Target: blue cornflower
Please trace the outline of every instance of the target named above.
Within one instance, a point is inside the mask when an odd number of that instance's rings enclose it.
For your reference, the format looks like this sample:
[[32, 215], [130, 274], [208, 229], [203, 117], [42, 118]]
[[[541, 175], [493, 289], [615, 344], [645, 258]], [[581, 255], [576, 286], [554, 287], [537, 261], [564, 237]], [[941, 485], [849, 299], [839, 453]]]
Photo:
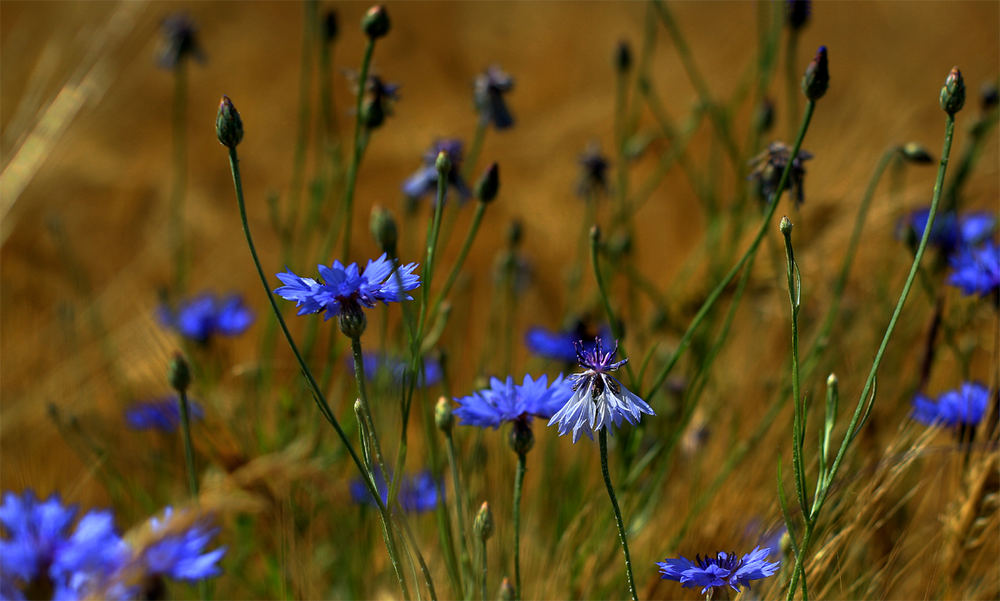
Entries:
[[68, 530], [76, 514], [76, 507], [64, 507], [57, 494], [44, 501], [38, 501], [31, 490], [27, 490], [21, 495], [6, 492], [0, 511], [0, 521], [10, 538], [0, 539], [0, 587], [4, 598], [24, 598], [30, 592], [51, 591], [54, 599], [73, 599], [95, 594], [111, 575], [123, 565], [128, 556], [128, 548], [115, 531], [111, 513], [106, 511], [91, 511], [82, 517], [71, 535]]
[[607, 157], [601, 153], [600, 148], [595, 144], [590, 144], [578, 160], [581, 167], [581, 171], [576, 190], [578, 196], [587, 199], [600, 193], [607, 193], [609, 187], [607, 180], [607, 171], [609, 164]]
[[[145, 430], [154, 429], [169, 432], [175, 431], [180, 422], [180, 414], [179, 399], [175, 396], [155, 400], [139, 402], [133, 404], [125, 410], [125, 419], [129, 427], [136, 430]], [[204, 418], [204, 411], [199, 404], [188, 399], [190, 419], [197, 420]]]
[[207, 343], [214, 335], [235, 336], [243, 333], [254, 322], [254, 314], [244, 303], [243, 298], [234, 294], [221, 299], [210, 293], [204, 293], [193, 298], [182, 301], [174, 311], [166, 306], [161, 306], [157, 312], [162, 324], [174, 329], [183, 336], [202, 344]]
[[[990, 236], [996, 226], [996, 216], [987, 212], [975, 212], [957, 216], [952, 210], [937, 214], [927, 243], [938, 248], [948, 257], [966, 247], [978, 244]], [[929, 215], [929, 208], [922, 208], [914, 211], [901, 220], [897, 226], [897, 237], [915, 247], [924, 233]]]
[[620, 426], [623, 418], [631, 424], [637, 424], [642, 414], [656, 415], [644, 400], [624, 387], [610, 372], [615, 371], [627, 362], [627, 358], [617, 362], [612, 360], [617, 350], [617, 342], [612, 350], [604, 353], [602, 342], [597, 338], [593, 349], [585, 349], [580, 342], [576, 342], [578, 361], [584, 372], [568, 376], [574, 381], [573, 394], [563, 407], [551, 417], [548, 426], [558, 422], [560, 436], [572, 431], [574, 444], [583, 432], [593, 441], [593, 433], [603, 428], [611, 430], [611, 425]]
[[525, 375], [522, 384], [515, 385], [512, 377], [508, 376], [504, 382], [496, 378], [491, 378], [489, 387], [465, 397], [454, 399], [460, 406], [452, 412], [460, 419], [463, 425], [498, 428], [503, 422], [521, 421], [527, 423], [534, 417], [549, 418], [563, 406], [573, 393], [573, 389], [569, 382], [560, 373], [549, 386], [547, 374], [534, 379], [529, 375]]
[[423, 157], [423, 166], [411, 176], [405, 180], [402, 186], [403, 193], [410, 199], [418, 199], [426, 195], [436, 193], [438, 175], [436, 165], [437, 156], [442, 151], [447, 153], [452, 166], [448, 176], [448, 185], [458, 191], [460, 203], [466, 201], [471, 196], [471, 192], [461, 176], [462, 148], [462, 141], [455, 139], [435, 140]]
[[164, 510], [162, 519], [154, 517], [151, 521], [152, 535], [160, 538], [144, 550], [141, 559], [147, 575], [151, 577], [164, 576], [179, 580], [193, 581], [217, 576], [222, 573], [218, 563], [227, 549], [223, 546], [209, 551], [205, 550], [219, 530], [210, 526], [203, 521], [186, 526], [183, 530], [173, 531], [171, 521], [174, 515], [173, 509], [169, 506]]
[[[372, 308], [378, 302], [385, 303], [412, 300], [411, 296], [403, 293], [417, 288], [420, 284], [418, 275], [412, 273], [418, 264], [412, 263], [398, 267], [399, 282], [393, 273], [393, 263], [386, 253], [374, 261], [369, 260], [362, 273], [355, 262], [346, 266], [335, 260], [331, 266], [319, 265], [318, 270], [323, 283], [311, 278], [303, 278], [289, 271], [277, 274], [278, 279], [285, 284], [273, 292], [287, 300], [295, 301], [300, 316], [325, 310], [324, 320], [342, 313], [346, 309]], [[402, 286], [397, 288], [397, 282]]]
[[[531, 352], [542, 357], [570, 363], [576, 362], [577, 354], [575, 344], [578, 340], [583, 343], [585, 349], [593, 349], [595, 344], [591, 339], [595, 337], [588, 333], [586, 326], [581, 321], [573, 329], [554, 331], [538, 326], [530, 328], [525, 335], [525, 343]], [[605, 346], [610, 346], [613, 342], [608, 326], [602, 326], [597, 336]]]
[[1000, 247], [993, 240], [988, 240], [978, 247], [963, 247], [949, 259], [953, 272], [949, 275], [948, 282], [952, 285], [961, 288], [965, 295], [978, 294], [983, 297], [1000, 290]]
[[951, 427], [962, 425], [975, 426], [982, 420], [989, 400], [989, 389], [979, 382], [965, 382], [956, 390], [951, 390], [943, 393], [936, 401], [922, 394], [917, 394], [913, 400], [913, 408], [912, 417], [916, 420], [928, 425], [941, 425]]
[[705, 594], [708, 588], [729, 586], [739, 593], [743, 585], [749, 589], [751, 580], [763, 579], [772, 575], [778, 570], [781, 562], [768, 562], [769, 549], [757, 547], [752, 551], [739, 559], [734, 553], [719, 552], [716, 557], [697, 557], [695, 562], [684, 557], [668, 558], [656, 564], [660, 567], [661, 579], [679, 581], [685, 588], [702, 587], [701, 594]]
[[[367, 352], [362, 355], [366, 379], [374, 379], [382, 369], [392, 375], [393, 383], [402, 383], [407, 363], [399, 358], [379, 353]], [[423, 361], [424, 366], [423, 377], [418, 379], [416, 386], [420, 388], [432, 386], [440, 382], [443, 376], [442, 366], [439, 361], [431, 357], [425, 357]], [[353, 370], [353, 357], [349, 356], [346, 359], [349, 368]]]
[[197, 27], [188, 15], [180, 13], [165, 17], [161, 23], [161, 32], [163, 36], [162, 46], [159, 54], [158, 61], [159, 66], [167, 70], [175, 69], [186, 58], [191, 57], [200, 62], [204, 62], [205, 58], [197, 37]]
[[[425, 470], [415, 475], [409, 476], [404, 476], [399, 486], [398, 501], [404, 510], [416, 512], [424, 512], [432, 510], [439, 504], [439, 490], [442, 495], [444, 490], [430, 472]], [[365, 483], [360, 479], [354, 479], [350, 484], [350, 494], [355, 503], [370, 505], [375, 504]], [[383, 503], [388, 503], [388, 485], [380, 472], [376, 471], [375, 476], [375, 483]]]
[[482, 122], [487, 123], [492, 123], [497, 130], [507, 129], [513, 126], [514, 120], [504, 100], [504, 95], [513, 89], [514, 81], [510, 76], [497, 66], [493, 65], [476, 77], [474, 85], [474, 101]]

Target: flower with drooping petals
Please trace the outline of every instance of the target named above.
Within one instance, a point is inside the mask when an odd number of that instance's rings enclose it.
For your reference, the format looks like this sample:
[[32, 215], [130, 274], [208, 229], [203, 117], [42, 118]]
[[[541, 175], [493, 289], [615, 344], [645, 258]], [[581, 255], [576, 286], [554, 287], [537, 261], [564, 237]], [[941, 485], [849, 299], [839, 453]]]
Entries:
[[729, 586], [738, 593], [743, 585], [750, 589], [750, 581], [769, 577], [778, 571], [781, 562], [768, 562], [769, 549], [756, 547], [753, 551], [739, 558], [735, 553], [720, 552], [714, 557], [706, 557], [696, 556], [696, 560], [692, 561], [682, 556], [677, 558], [669, 558], [657, 563], [660, 569], [662, 579], [679, 581], [684, 588], [702, 587], [701, 594], [705, 594], [708, 588]]
[[446, 153], [451, 164], [451, 168], [448, 173], [448, 187], [455, 189], [459, 195], [459, 202], [464, 202], [470, 198], [472, 194], [461, 175], [462, 151], [462, 141], [455, 139], [444, 139], [435, 141], [423, 157], [423, 166], [403, 182], [402, 189], [404, 194], [411, 199], [417, 199], [436, 193], [438, 177], [437, 162], [438, 155], [442, 152]]
[[514, 80], [498, 66], [494, 65], [476, 77], [474, 85], [474, 101], [482, 122], [487, 123], [492, 123], [497, 130], [507, 129], [514, 125], [514, 119], [509, 110], [503, 96], [514, 88]]

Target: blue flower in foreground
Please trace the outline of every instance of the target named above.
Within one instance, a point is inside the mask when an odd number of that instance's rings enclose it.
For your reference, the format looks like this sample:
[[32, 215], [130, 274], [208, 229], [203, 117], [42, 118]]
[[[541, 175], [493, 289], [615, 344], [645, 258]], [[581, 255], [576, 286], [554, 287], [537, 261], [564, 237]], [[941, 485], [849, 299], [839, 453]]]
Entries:
[[[432, 510], [439, 504], [439, 491], [444, 492], [428, 470], [413, 476], [404, 476], [399, 486], [398, 501], [404, 510], [418, 512], [424, 512]], [[350, 490], [351, 496], [355, 503], [370, 505], [375, 504], [367, 487], [361, 479], [355, 479], [350, 484]], [[375, 483], [384, 504], [388, 502], [388, 487], [381, 473], [375, 472]]]
[[[394, 382], [398, 384], [402, 383], [407, 365], [407, 363], [401, 359], [379, 353], [366, 352], [363, 356], [365, 375], [368, 380], [376, 378], [381, 370], [390, 374]], [[420, 388], [433, 386], [441, 381], [443, 374], [440, 362], [430, 357], [424, 357], [423, 377], [418, 380], [416, 385]], [[346, 359], [349, 369], [353, 369], [353, 357], [349, 356]]]
[[977, 294], [981, 296], [986, 296], [1000, 290], [1000, 247], [990, 239], [980, 246], [976, 247], [964, 247], [951, 257], [950, 262], [953, 272], [949, 275], [948, 283], [961, 289], [965, 295]]
[[436, 195], [438, 173], [436, 167], [436, 162], [438, 154], [443, 151], [447, 153], [452, 165], [448, 178], [448, 185], [456, 190], [459, 195], [459, 201], [463, 202], [471, 198], [471, 192], [461, 176], [462, 150], [462, 141], [455, 139], [445, 139], [434, 142], [429, 150], [424, 154], [422, 167], [403, 182], [402, 189], [404, 194], [411, 199], [417, 199], [429, 194]]
[[331, 266], [319, 265], [318, 270], [323, 282], [310, 278], [303, 278], [289, 271], [277, 274], [278, 279], [285, 285], [275, 289], [274, 293], [287, 300], [295, 301], [300, 316], [325, 310], [324, 319], [329, 319], [341, 313], [345, 308], [374, 307], [377, 302], [387, 303], [413, 299], [405, 293], [420, 286], [418, 275], [412, 273], [418, 264], [412, 263], [398, 267], [399, 282], [393, 272], [393, 263], [386, 253], [375, 260], [369, 260], [362, 273], [355, 262], [346, 267], [336, 260]]
[[913, 408], [912, 417], [919, 422], [929, 425], [941, 425], [951, 427], [962, 425], [976, 426], [982, 419], [989, 401], [989, 389], [979, 382], [966, 382], [961, 385], [959, 389], [945, 392], [935, 401], [922, 394], [917, 394], [913, 401]]
[[6, 492], [0, 511], [0, 521], [10, 538], [0, 539], [0, 585], [4, 598], [25, 598], [26, 591], [50, 590], [56, 599], [73, 599], [95, 594], [103, 584], [128, 558], [128, 548], [115, 531], [111, 512], [92, 511], [83, 516], [71, 535], [68, 530], [76, 514], [76, 507], [64, 507], [58, 496], [54, 495], [45, 501], [38, 501], [29, 489], [21, 495]]
[[497, 130], [503, 130], [513, 126], [514, 120], [504, 100], [504, 95], [513, 89], [514, 81], [510, 76], [496, 65], [489, 67], [486, 71], [476, 77], [474, 85], [474, 98], [476, 107], [483, 123], [492, 123]]
[[238, 294], [219, 299], [212, 293], [204, 293], [196, 297], [181, 302], [175, 311], [166, 306], [161, 306], [158, 311], [160, 320], [165, 326], [172, 328], [182, 335], [199, 343], [207, 343], [214, 335], [236, 336], [248, 329], [254, 320], [254, 314], [244, 303], [243, 299]]
[[490, 387], [476, 392], [469, 396], [455, 399], [459, 406], [453, 413], [460, 419], [463, 425], [498, 428], [503, 422], [511, 422], [519, 420], [529, 423], [533, 417], [549, 418], [564, 405], [574, 392], [570, 383], [560, 373], [549, 386], [547, 376], [543, 375], [534, 380], [530, 375], [525, 375], [522, 384], [515, 385], [512, 377], [508, 376], [504, 382], [496, 378], [491, 378]]
[[[176, 430], [180, 422], [180, 414], [179, 399], [175, 396], [157, 400], [138, 402], [125, 409], [125, 419], [129, 427], [136, 430], [145, 430], [154, 429], [166, 432], [172, 432]], [[194, 420], [202, 419], [205, 415], [202, 406], [188, 399], [190, 417]]]
[[[579, 341], [583, 343], [585, 349], [589, 350], [593, 349], [595, 345], [592, 334], [588, 334], [584, 325], [580, 322], [575, 328], [567, 330], [552, 331], [542, 327], [531, 327], [525, 335], [525, 343], [531, 352], [542, 357], [558, 360], [568, 363], [574, 363], [577, 359], [577, 353], [575, 343]], [[613, 342], [610, 331], [606, 326], [602, 326], [597, 336], [605, 346], [610, 346]]]
[[[939, 248], [948, 256], [965, 247], [976, 245], [989, 237], [996, 226], [996, 216], [987, 212], [968, 213], [959, 217], [953, 212], [949, 211], [937, 214], [927, 243]], [[922, 208], [912, 212], [901, 221], [897, 227], [897, 237], [915, 246], [923, 235], [929, 216], [929, 208]]]
[[173, 532], [171, 528], [171, 520], [174, 514], [172, 507], [166, 507], [162, 519], [154, 517], [151, 521], [151, 526], [154, 536], [161, 535], [160, 539], [146, 548], [142, 556], [142, 561], [149, 576], [164, 576], [179, 580], [193, 581], [217, 576], [222, 573], [218, 563], [226, 551], [226, 547], [219, 547], [210, 551], [205, 550], [219, 530], [201, 522], [190, 525], [178, 532]]
[[657, 563], [660, 569], [662, 579], [678, 581], [686, 588], [702, 587], [701, 594], [705, 594], [708, 588], [729, 586], [739, 593], [743, 585], [749, 589], [751, 580], [763, 579], [772, 575], [778, 570], [781, 562], [768, 562], [769, 549], [757, 547], [741, 558], [732, 553], [719, 552], [716, 557], [702, 558], [696, 555], [696, 562], [683, 557], [669, 558]]
[[612, 361], [617, 349], [617, 342], [612, 350], [604, 352], [600, 339], [596, 339], [594, 349], [587, 350], [577, 341], [578, 362], [585, 372], [571, 375], [569, 379], [574, 380], [572, 396], [560, 410], [553, 415], [547, 425], [558, 424], [560, 436], [572, 430], [574, 443], [578, 440], [581, 433], [585, 433], [592, 441], [594, 432], [606, 427], [611, 432], [611, 425], [620, 426], [623, 418], [631, 424], [637, 424], [642, 414], [656, 415], [650, 406], [638, 396], [627, 389], [611, 374], [627, 362], [627, 358], [617, 362]]

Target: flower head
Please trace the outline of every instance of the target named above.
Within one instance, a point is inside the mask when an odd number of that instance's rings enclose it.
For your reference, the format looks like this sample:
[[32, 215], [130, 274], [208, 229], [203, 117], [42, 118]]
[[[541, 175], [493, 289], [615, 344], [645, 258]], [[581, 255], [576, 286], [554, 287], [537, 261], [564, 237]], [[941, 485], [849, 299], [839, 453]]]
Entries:
[[[438, 481], [434, 479], [430, 471], [425, 470], [415, 475], [404, 476], [399, 486], [398, 501], [404, 510], [421, 513], [432, 510], [439, 504], [439, 490], [443, 495], [443, 489]], [[351, 481], [350, 488], [351, 497], [356, 503], [370, 505], [375, 504], [367, 487], [361, 479]], [[383, 503], [388, 503], [388, 486], [381, 472], [375, 472], [375, 483]]]
[[496, 129], [500, 130], [509, 128], [513, 126], [514, 120], [504, 100], [504, 95], [513, 89], [514, 81], [510, 76], [497, 66], [493, 65], [476, 77], [474, 85], [474, 101], [482, 122], [487, 123], [492, 123]]
[[322, 281], [301, 277], [290, 271], [277, 274], [278, 279], [285, 285], [275, 289], [274, 293], [287, 300], [295, 301], [299, 315], [315, 313], [325, 310], [324, 320], [336, 316], [346, 309], [371, 308], [378, 302], [386, 303], [412, 299], [406, 292], [417, 288], [420, 284], [418, 275], [412, 273], [418, 264], [414, 263], [398, 266], [399, 283], [393, 273], [393, 263], [386, 253], [375, 260], [369, 260], [363, 272], [355, 262], [345, 266], [336, 260], [329, 266], [321, 264], [317, 266]]
[[[148, 430], [153, 429], [165, 432], [172, 432], [176, 430], [180, 422], [179, 398], [175, 396], [165, 398], [134, 403], [125, 410], [125, 420], [129, 427], [135, 430]], [[199, 404], [189, 399], [188, 402], [190, 417], [195, 420], [204, 418], [204, 411]]]
[[961, 289], [966, 296], [976, 294], [983, 296], [997, 293], [1000, 289], [1000, 247], [993, 240], [988, 240], [978, 247], [966, 246], [962, 248], [950, 258], [950, 263], [953, 270], [948, 279], [948, 283]]
[[[582, 342], [585, 349], [592, 349], [595, 344], [594, 340], [595, 336], [589, 332], [583, 321], [577, 323], [575, 327], [566, 330], [554, 331], [541, 327], [533, 327], [528, 330], [525, 336], [525, 343], [531, 352], [542, 357], [562, 361], [568, 363], [575, 363], [577, 359], [576, 342]], [[600, 328], [597, 337], [604, 346], [610, 346], [613, 342], [609, 328], [605, 325]]]
[[455, 139], [444, 139], [435, 141], [424, 155], [422, 167], [403, 182], [402, 188], [403, 192], [408, 198], [415, 200], [436, 192], [438, 173], [436, 164], [439, 152], [446, 152], [451, 165], [448, 175], [448, 185], [456, 190], [459, 195], [459, 201], [463, 202], [471, 198], [471, 192], [461, 175], [462, 149], [462, 141]]
[[363, 89], [367, 96], [363, 99], [361, 115], [365, 127], [373, 129], [382, 125], [386, 117], [392, 115], [394, 103], [399, 100], [399, 85], [385, 81], [375, 74], [369, 76]]
[[627, 362], [627, 358], [616, 362], [612, 360], [617, 350], [617, 342], [611, 351], [604, 351], [602, 343], [598, 337], [593, 348], [585, 348], [580, 342], [576, 342], [579, 365], [586, 371], [568, 376], [573, 382], [573, 394], [561, 409], [552, 416], [548, 425], [558, 423], [560, 436], [572, 431], [574, 444], [583, 432], [593, 440], [593, 433], [603, 428], [611, 430], [611, 425], [620, 426], [623, 418], [631, 424], [637, 424], [642, 414], [656, 415], [646, 402], [623, 386], [610, 372], [615, 371]]
[[158, 310], [158, 315], [162, 324], [175, 330], [183, 336], [202, 344], [207, 343], [214, 335], [236, 336], [248, 329], [254, 320], [254, 314], [244, 303], [243, 299], [235, 294], [220, 299], [211, 293], [204, 293], [193, 298], [182, 301], [175, 310], [163, 305]]
[[170, 506], [164, 510], [162, 519], [154, 517], [151, 521], [151, 528], [154, 536], [160, 535], [159, 539], [144, 550], [141, 556], [147, 575], [151, 577], [164, 576], [179, 580], [193, 581], [218, 576], [221, 572], [218, 563], [226, 551], [226, 547], [220, 547], [207, 551], [206, 548], [219, 531], [204, 521], [199, 521], [176, 531], [171, 521], [184, 519], [183, 513], [175, 513]]
[[463, 425], [498, 428], [504, 422], [522, 421], [530, 422], [533, 417], [549, 418], [567, 402], [573, 391], [569, 381], [560, 374], [549, 385], [547, 376], [543, 375], [534, 380], [530, 375], [525, 375], [522, 383], [515, 386], [513, 378], [509, 376], [503, 381], [496, 378], [491, 378], [489, 387], [465, 397], [455, 399], [459, 406], [454, 412]]
[[92, 594], [127, 560], [128, 548], [115, 531], [111, 513], [106, 511], [91, 511], [81, 518], [73, 532], [68, 532], [76, 514], [76, 507], [64, 507], [57, 494], [44, 501], [37, 500], [30, 489], [21, 495], [6, 492], [0, 511], [0, 521], [9, 537], [0, 539], [0, 584], [4, 597], [24, 598], [42, 591], [49, 591], [53, 598], [78, 598]]
[[[965, 247], [976, 245], [988, 238], [996, 226], [996, 216], [988, 212], [975, 212], [957, 216], [952, 210], [936, 215], [927, 243], [939, 248], [944, 255], [949, 257]], [[929, 216], [929, 208], [922, 208], [912, 212], [897, 224], [897, 237], [915, 247], [923, 235]]]
[[181, 13], [177, 13], [164, 18], [161, 24], [161, 31], [163, 38], [162, 45], [158, 59], [159, 66], [165, 69], [175, 69], [185, 59], [189, 57], [193, 58], [200, 62], [204, 62], [205, 58], [197, 37], [197, 27], [188, 15]]
[[609, 187], [607, 180], [607, 171], [609, 164], [607, 157], [601, 153], [600, 148], [595, 144], [591, 144], [578, 159], [581, 171], [576, 190], [578, 196], [588, 199], [599, 194], [607, 193]]
[[964, 382], [959, 389], [944, 392], [936, 401], [922, 394], [917, 394], [913, 401], [913, 408], [912, 417], [916, 420], [927, 425], [940, 425], [951, 427], [963, 425], [976, 426], [983, 418], [989, 399], [989, 389], [979, 382]]
[[768, 562], [769, 549], [757, 547], [740, 558], [734, 553], [719, 552], [715, 557], [704, 557], [696, 556], [696, 560], [692, 561], [682, 556], [677, 558], [668, 558], [656, 564], [660, 567], [661, 579], [679, 581], [686, 589], [700, 586], [702, 595], [710, 588], [728, 586], [739, 593], [741, 585], [750, 588], [750, 581], [768, 577], [775, 574], [781, 562]]
[[[783, 143], [775, 141], [771, 143], [767, 149], [748, 162], [754, 168], [747, 179], [758, 179], [761, 195], [768, 200], [776, 193], [784, 170], [788, 164], [791, 154], [791, 148]], [[789, 185], [794, 193], [797, 206], [804, 202], [804, 178], [806, 171], [804, 167], [804, 161], [814, 158], [812, 154], [801, 149], [792, 163], [789, 179]]]

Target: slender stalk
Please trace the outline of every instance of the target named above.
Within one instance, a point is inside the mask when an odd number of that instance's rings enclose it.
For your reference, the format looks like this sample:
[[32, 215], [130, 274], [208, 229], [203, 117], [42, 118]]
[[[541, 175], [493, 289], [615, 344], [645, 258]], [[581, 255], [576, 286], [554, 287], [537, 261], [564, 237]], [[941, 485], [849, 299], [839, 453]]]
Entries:
[[463, 162], [463, 166], [461, 174], [464, 179], [470, 178], [475, 169], [475, 165], [481, 152], [487, 128], [489, 124], [489, 120], [479, 119], [467, 154]]
[[789, 27], [786, 40], [785, 67], [787, 102], [786, 112], [788, 120], [788, 133], [790, 137], [795, 130], [799, 111], [798, 100], [800, 91], [799, 80], [800, 76], [797, 58], [797, 50], [799, 35], [797, 28]]
[[519, 544], [520, 540], [520, 518], [521, 514], [520, 510], [523, 484], [526, 468], [526, 453], [518, 453], [518, 459], [513, 492], [514, 548], [515, 592], [515, 599], [519, 600], [523, 598], [523, 594], [521, 580]]
[[[600, 269], [598, 257], [598, 246], [599, 238], [598, 231], [595, 226], [591, 231], [590, 240], [590, 252], [592, 265], [600, 296], [607, 315], [613, 336], [619, 341], [620, 355], [627, 358], [628, 354], [620, 344], [620, 341], [624, 334], [622, 330], [622, 324], [615, 316], [610, 304], [602, 274]], [[630, 380], [630, 385], [635, 389], [637, 382], [630, 364], [626, 363], [625, 368]]]
[[[471, 582], [470, 565], [470, 558], [465, 520], [465, 512], [466, 508], [454, 444], [451, 431], [445, 432], [447, 450], [453, 486], [455, 493], [455, 501], [460, 547], [462, 574], [465, 583]], [[462, 589], [466, 597], [470, 596], [463, 582]]]
[[487, 548], [486, 539], [482, 537], [479, 537], [480, 543], [481, 567], [481, 600], [486, 601], [487, 597], [487, 578], [488, 574], [487, 567]]
[[299, 101], [296, 140], [293, 155], [292, 177], [290, 185], [288, 210], [281, 237], [286, 257], [291, 253], [290, 245], [295, 235], [300, 207], [306, 163], [306, 154], [309, 142], [309, 127], [311, 119], [310, 93], [313, 65], [312, 46], [316, 38], [318, 4], [317, 0], [309, 0], [303, 4], [303, 37], [300, 62]]
[[786, 274], [791, 313], [791, 371], [793, 412], [793, 469], [795, 480], [797, 498], [804, 517], [809, 514], [802, 452], [803, 434], [805, 426], [804, 408], [802, 403], [800, 378], [798, 317], [801, 298], [801, 283], [798, 278], [799, 272], [795, 259], [791, 238], [791, 223], [784, 217], [781, 230], [783, 235], [786, 255]]
[[603, 478], [613, 507], [619, 535], [625, 559], [625, 569], [630, 593], [632, 601], [638, 601], [632, 570], [632, 568], [627, 539], [626, 531], [620, 510], [609, 473], [607, 455], [607, 429], [601, 428], [599, 434], [600, 455]]
[[180, 60], [174, 70], [173, 139], [173, 176], [171, 195], [171, 240], [174, 257], [175, 277], [173, 294], [179, 296], [184, 294], [187, 271], [187, 261], [184, 231], [184, 205], [187, 175], [186, 109], [187, 101], [187, 61]]
[[373, 419], [366, 389], [364, 363], [360, 337], [352, 337], [351, 342], [355, 379], [363, 416], [365, 420], [377, 465], [387, 482], [398, 479], [402, 474], [389, 474], [385, 467], [385, 461], [374, 425]]
[[335, 416], [324, 395], [299, 351], [272, 294], [257, 253], [249, 227], [246, 211], [237, 151], [234, 147], [229, 147], [229, 161], [243, 229], [254, 264], [268, 300], [289, 346], [311, 390], [314, 401], [326, 420], [331, 424], [360, 472], [367, 487], [379, 510], [388, 553], [404, 598], [410, 598], [408, 589], [399, 560], [388, 511], [372, 478]]
[[487, 203], [481, 202], [477, 202], [477, 206], [474, 215], [472, 223], [460, 250], [458, 257], [452, 267], [448, 277], [444, 286], [433, 302], [430, 314], [433, 317], [437, 316], [441, 304], [455, 283], [474, 241], [486, 210]]
[[365, 88], [375, 45], [375, 38], [369, 36], [365, 48], [358, 79], [358, 90], [355, 108], [355, 125], [353, 137], [353, 149], [351, 162], [348, 168], [343, 204], [345, 213], [342, 260], [347, 261], [349, 257], [353, 216], [353, 202], [358, 169], [364, 150], [365, 145], [362, 141], [362, 106]]
[[181, 422], [181, 431], [184, 449], [185, 460], [189, 489], [191, 495], [193, 499], [197, 498], [199, 493], [190, 428], [190, 417], [189, 404], [186, 391], [179, 391], [179, 402]]

